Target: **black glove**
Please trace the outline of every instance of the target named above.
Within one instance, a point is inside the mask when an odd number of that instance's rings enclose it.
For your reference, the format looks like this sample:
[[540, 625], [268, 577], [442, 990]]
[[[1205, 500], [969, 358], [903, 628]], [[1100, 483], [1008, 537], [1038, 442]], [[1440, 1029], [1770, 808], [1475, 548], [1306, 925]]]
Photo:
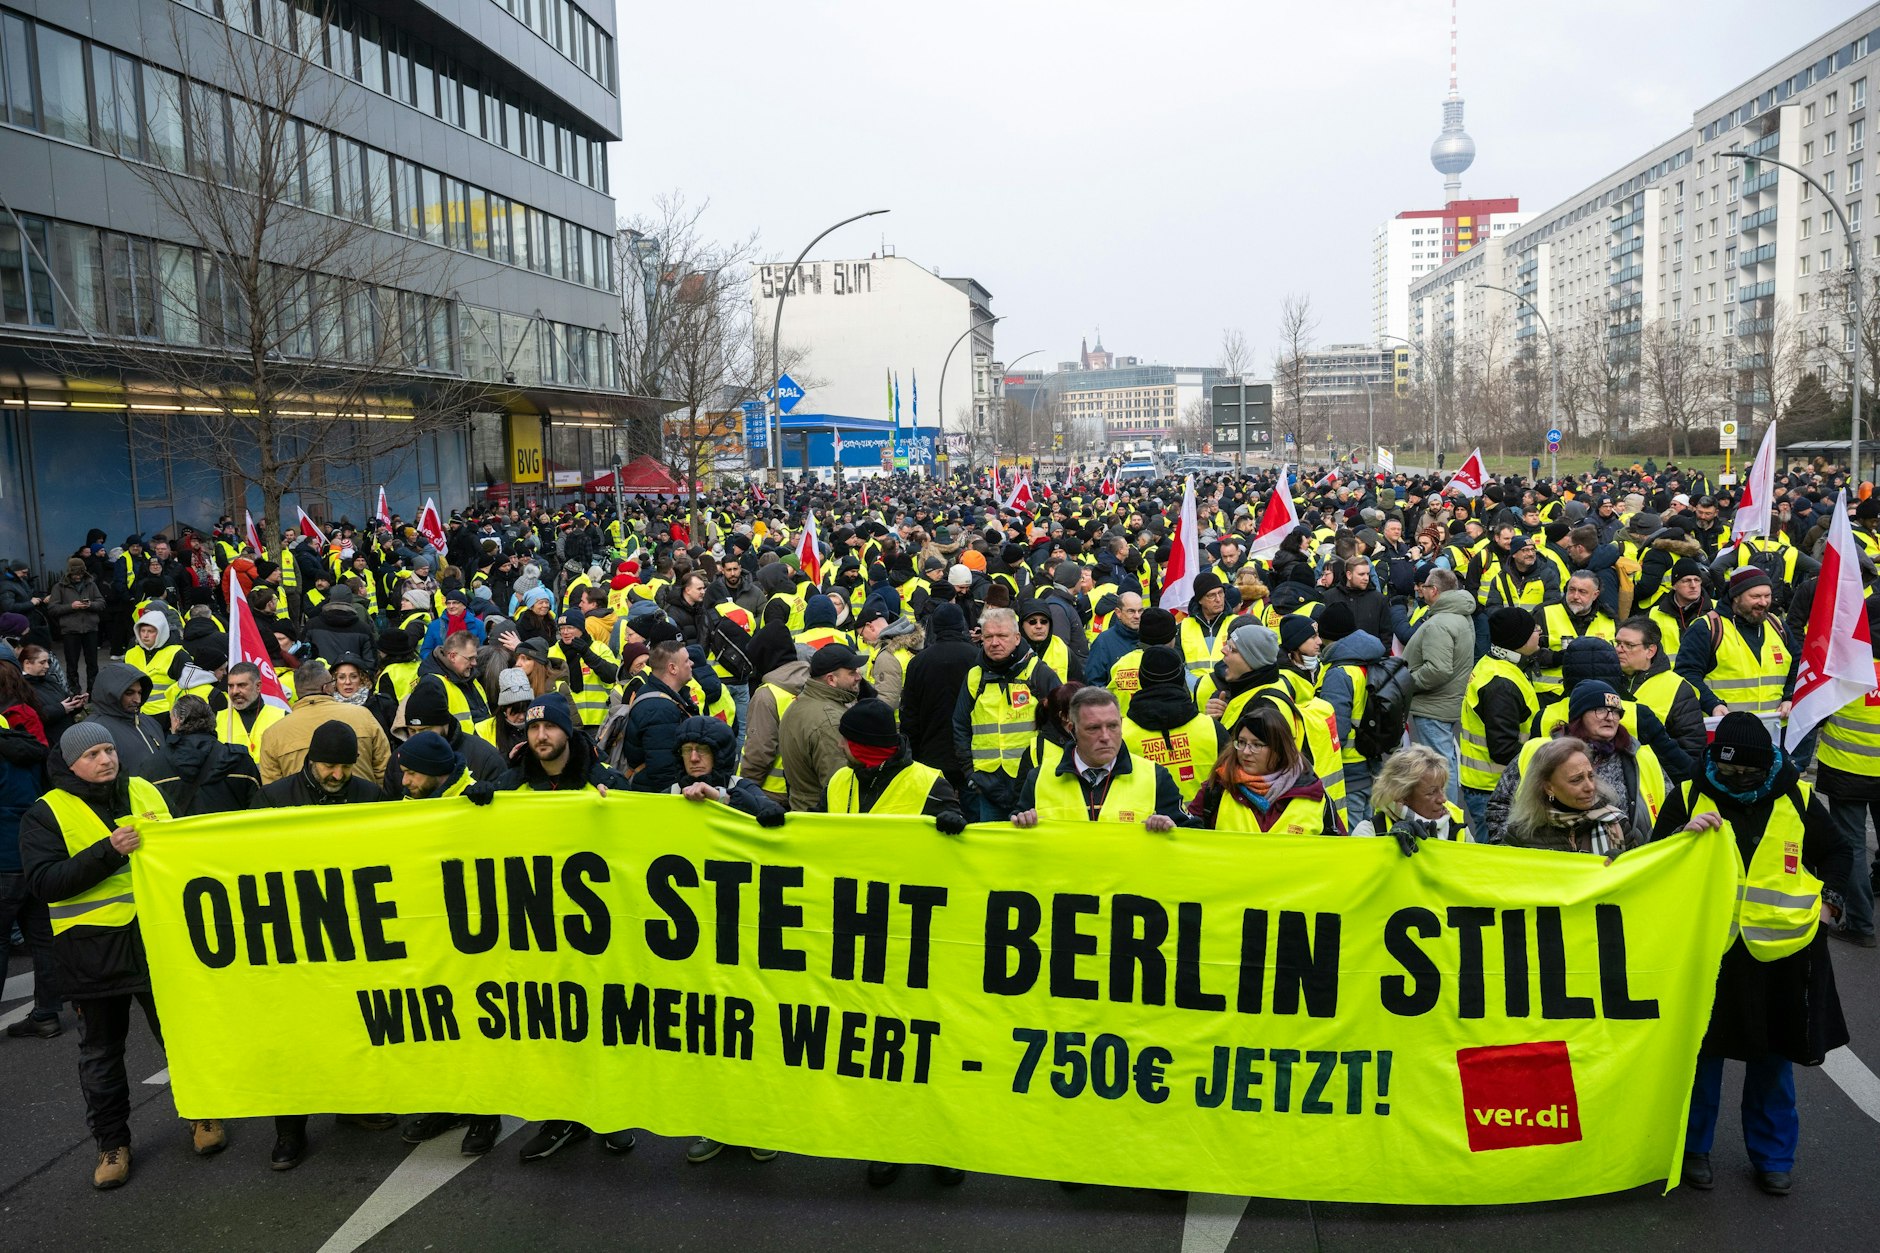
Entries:
[[1402, 854], [1407, 857], [1413, 856], [1418, 850], [1420, 838], [1413, 825], [1408, 822], [1401, 822], [1393, 827], [1391, 833], [1395, 838]]
[[781, 808], [774, 810], [769, 810], [757, 818], [758, 826], [766, 828], [776, 828], [784, 825], [786, 814]]
[[956, 836], [962, 834], [967, 824], [962, 814], [955, 810], [945, 810], [935, 817], [936, 825], [940, 833], [950, 836]]
[[499, 790], [493, 781], [485, 781], [471, 784], [461, 793], [475, 804], [481, 806], [487, 806]]

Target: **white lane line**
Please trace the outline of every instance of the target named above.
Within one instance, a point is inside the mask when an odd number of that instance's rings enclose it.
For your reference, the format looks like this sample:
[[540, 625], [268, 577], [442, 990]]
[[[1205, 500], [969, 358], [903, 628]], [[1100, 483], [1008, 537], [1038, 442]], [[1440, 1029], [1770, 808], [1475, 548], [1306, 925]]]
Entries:
[[1248, 1197], [1190, 1192], [1187, 1199], [1182, 1238], [1181, 1253], [1224, 1253], [1236, 1231], [1249, 1201]]
[[8, 1001], [32, 995], [34, 988], [34, 977], [32, 971], [6, 979], [3, 986], [0, 986], [0, 1001]]
[[[318, 1253], [352, 1253], [479, 1159], [461, 1154], [461, 1130], [453, 1130], [415, 1147], [374, 1192], [321, 1247]], [[497, 1144], [501, 1145], [525, 1124], [522, 1119], [504, 1116]]]
[[1860, 1109], [1876, 1122], [1880, 1122], [1880, 1079], [1846, 1046], [1828, 1054], [1823, 1063], [1822, 1069]]
[[29, 1000], [12, 1010], [0, 1015], [0, 1030], [27, 1017], [31, 1012], [34, 1006], [33, 1002]]
[[170, 1080], [170, 1070], [166, 1067], [142, 1082], [147, 1085], [160, 1086], [168, 1084]]

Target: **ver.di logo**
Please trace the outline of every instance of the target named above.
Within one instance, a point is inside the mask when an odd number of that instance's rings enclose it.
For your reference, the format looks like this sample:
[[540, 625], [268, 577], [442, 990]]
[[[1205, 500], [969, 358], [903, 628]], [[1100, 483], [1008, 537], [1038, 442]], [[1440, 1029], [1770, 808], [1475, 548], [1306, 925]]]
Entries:
[[1471, 1152], [1580, 1141], [1582, 1136], [1570, 1057], [1564, 1040], [1460, 1049], [1457, 1054], [1465, 1123]]

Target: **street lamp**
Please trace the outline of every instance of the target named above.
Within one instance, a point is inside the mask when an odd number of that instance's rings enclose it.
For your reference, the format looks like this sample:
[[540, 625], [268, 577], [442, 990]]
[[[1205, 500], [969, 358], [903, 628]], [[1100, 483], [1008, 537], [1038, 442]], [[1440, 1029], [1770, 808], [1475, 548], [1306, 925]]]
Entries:
[[[1854, 382], [1851, 406], [1851, 424], [1849, 458], [1849, 482], [1858, 486], [1862, 428], [1862, 399], [1863, 383], [1860, 365], [1860, 343], [1865, 335], [1860, 253], [1841, 205], [1829, 191], [1811, 175], [1794, 165], [1774, 158], [1731, 150], [1721, 154], [1737, 161], [1766, 163], [1794, 172], [1823, 196], [1833, 211], [1843, 231], [1853, 278], [1853, 294], [1856, 334], [1856, 342], [1853, 350]], [[1771, 397], [1771, 413], [1773, 418], [1775, 398]]]
[[888, 209], [869, 211], [846, 218], [825, 229], [813, 238], [786, 270], [783, 283], [779, 290], [773, 326], [772, 353], [772, 385], [766, 407], [766, 427], [771, 443], [771, 465], [780, 480], [782, 474], [781, 431], [783, 415], [779, 404], [778, 381], [781, 377], [779, 346], [781, 316], [794, 272], [811, 249], [829, 234], [843, 226], [866, 217], [884, 214]]
[[[1032, 455], [1035, 462], [1036, 455], [1035, 407], [1038, 389], [1034, 389], [1031, 401], [1028, 407], [1028, 429]], [[1014, 358], [1010, 363], [1005, 363], [1003, 369], [1008, 371], [1012, 369], [1020, 362], [1032, 355], [1036, 355], [1043, 350], [1030, 350]]]
[[1541, 324], [1548, 341], [1551, 367], [1550, 429], [1559, 430], [1558, 406], [1559, 376], [1559, 359], [1556, 346], [1546, 319], [1540, 310], [1531, 300], [1512, 289], [1478, 282], [1475, 287], [1499, 291], [1512, 296], [1533, 311]]
[[[1378, 339], [1395, 341], [1403, 344], [1415, 354], [1417, 361], [1419, 374], [1428, 377], [1427, 358], [1423, 349], [1406, 338], [1381, 332]], [[1431, 399], [1432, 417], [1432, 463], [1438, 455], [1439, 431], [1439, 392], [1433, 390]]]
[[944, 360], [940, 377], [938, 405], [939, 419], [936, 454], [936, 461], [944, 457], [946, 412], [944, 408], [944, 395], [946, 379], [951, 357], [961, 342], [975, 331], [1004, 319], [1004, 315], [999, 315], [969, 326], [951, 345]]

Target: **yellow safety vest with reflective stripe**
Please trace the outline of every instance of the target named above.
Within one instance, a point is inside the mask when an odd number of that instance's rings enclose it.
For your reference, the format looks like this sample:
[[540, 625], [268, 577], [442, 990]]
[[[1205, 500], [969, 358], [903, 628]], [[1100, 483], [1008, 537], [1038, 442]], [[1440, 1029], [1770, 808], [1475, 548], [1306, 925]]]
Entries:
[[297, 557], [292, 549], [283, 549], [279, 555], [278, 566], [282, 577], [280, 586], [284, 593], [293, 593], [299, 589], [299, 573]]
[[[1034, 791], [1034, 807], [1040, 818], [1070, 821], [1092, 821], [1080, 779], [1075, 773], [1059, 774], [1059, 768], [1070, 748], [1050, 744], [1038, 771]], [[1155, 813], [1156, 777], [1153, 763], [1134, 759], [1127, 774], [1112, 770], [1107, 791], [1098, 810], [1096, 821], [1130, 823], [1142, 822]]]
[[1052, 634], [1043, 644], [1028, 640], [1028, 644], [1050, 670], [1063, 682], [1069, 682], [1069, 654], [1065, 641]]
[[1481, 689], [1496, 678], [1505, 678], [1516, 684], [1525, 701], [1525, 712], [1521, 720], [1523, 732], [1539, 710], [1539, 701], [1527, 676], [1516, 666], [1501, 658], [1490, 655], [1478, 662], [1468, 685], [1461, 711], [1459, 753], [1461, 786], [1481, 791], [1492, 791], [1505, 767], [1493, 761], [1488, 748], [1485, 725], [1476, 707]]
[[1165, 731], [1148, 729], [1126, 719], [1122, 726], [1122, 740], [1135, 761], [1159, 764], [1167, 770], [1181, 793], [1184, 803], [1194, 801], [1224, 746], [1215, 720], [1203, 713], [1181, 726]]
[[[132, 873], [128, 863], [119, 871], [74, 896], [47, 903], [54, 935], [78, 926], [122, 927], [134, 924], [136, 912], [132, 888]], [[54, 789], [43, 797], [58, 823], [69, 856], [76, 857], [112, 833], [85, 802], [64, 789]], [[134, 776], [128, 780], [131, 813], [117, 818], [120, 826], [145, 813], [170, 818], [166, 802], [154, 784]]]
[[1798, 551], [1785, 537], [1779, 540], [1772, 540], [1755, 537], [1748, 537], [1738, 543], [1733, 568], [1743, 568], [1752, 564], [1756, 556], [1766, 554], [1780, 556], [1782, 564], [1781, 577], [1788, 585], [1794, 586]]
[[969, 717], [971, 736], [971, 755], [974, 773], [1003, 773], [1016, 777], [1023, 771], [1036, 727], [1036, 708], [1028, 682], [1039, 661], [1035, 654], [1027, 658], [1021, 670], [1006, 683], [985, 681], [982, 666], [974, 665], [966, 676], [966, 689], [975, 694]]
[[443, 684], [447, 694], [447, 709], [456, 718], [463, 734], [476, 736], [495, 744], [494, 718], [476, 721], [467, 696], [457, 682], [444, 678]]
[[1477, 598], [1480, 605], [1487, 606], [1492, 588], [1500, 587], [1502, 604], [1507, 606], [1533, 608], [1545, 603], [1546, 588], [1537, 565], [1531, 576], [1517, 588], [1513, 575], [1497, 560], [1486, 571], [1480, 583]]
[[[1637, 742], [1634, 734], [1635, 749], [1634, 760], [1637, 767], [1640, 797], [1645, 801], [1650, 818], [1654, 823], [1662, 810], [1670, 790], [1670, 784], [1653, 750]], [[1519, 773], [1524, 777], [1534, 757], [1551, 736], [1526, 740], [1516, 760]]]
[[1199, 620], [1191, 616], [1181, 621], [1178, 631], [1178, 642], [1191, 682], [1208, 673], [1216, 662], [1222, 659], [1228, 636], [1236, 623], [1234, 619], [1224, 616], [1217, 626], [1215, 634], [1210, 638]]
[[375, 685], [375, 689], [402, 702], [416, 684], [420, 662], [413, 660], [402, 662], [388, 663], [383, 668]]
[[730, 727], [735, 724], [735, 700], [725, 686], [721, 684], [720, 695], [716, 702], [707, 701], [703, 686], [697, 679], [688, 680], [687, 687], [695, 706], [703, 716], [715, 718]]
[[833, 627], [814, 627], [795, 633], [794, 638], [796, 643], [818, 650], [831, 643], [841, 643], [853, 648], [856, 642], [849, 633]]
[[[1676, 699], [1682, 691], [1689, 690], [1695, 699], [1695, 689], [1684, 679], [1671, 670], [1667, 669], [1652, 675], [1637, 686], [1630, 699], [1642, 704], [1653, 711], [1662, 723], [1668, 724], [1671, 709]], [[1636, 739], [1637, 731], [1633, 728], [1628, 728]]]
[[802, 630], [806, 601], [804, 595], [777, 593], [771, 595], [766, 602], [766, 609], [770, 603], [781, 601], [789, 607], [789, 616], [785, 627], [793, 634]]
[[[769, 765], [765, 780], [762, 785], [764, 792], [776, 799], [783, 800], [787, 798], [787, 781], [781, 762], [781, 736], [779, 732], [779, 745], [777, 754]], [[758, 689], [771, 691], [775, 703], [779, 729], [783, 718], [796, 696], [785, 688], [775, 684], [765, 683]]]
[[1127, 717], [1130, 702], [1140, 689], [1141, 684], [1140, 669], [1145, 651], [1139, 646], [1119, 658], [1112, 666], [1106, 686], [1116, 697], [1121, 715]]
[[143, 712], [154, 715], [166, 713], [172, 708], [176, 694], [175, 683], [168, 672], [181, 648], [177, 644], [167, 644], [152, 652], [147, 651], [140, 645], [133, 645], [124, 653], [124, 661], [138, 670], [151, 680], [151, 689], [143, 704]]
[[863, 809], [860, 799], [860, 791], [854, 768], [847, 766], [841, 767], [832, 775], [825, 789], [826, 812], [833, 814], [858, 814], [862, 813], [912, 815], [922, 814], [934, 782], [942, 776], [940, 770], [910, 761], [884, 788], [871, 806]]
[[1876, 665], [1876, 687], [1845, 705], [1825, 720], [1820, 727], [1817, 758], [1821, 763], [1846, 772], [1867, 776], [1880, 775], [1880, 665]]
[[[1740, 868], [1737, 891], [1737, 906], [1732, 919], [1731, 938], [1741, 937], [1751, 956], [1760, 962], [1774, 961], [1799, 951], [1811, 942], [1819, 926], [1822, 882], [1801, 864], [1804, 834], [1803, 815], [1788, 794], [1776, 795], [1765, 827], [1746, 866], [1741, 861], [1740, 847], [1726, 819], [1721, 834], [1737, 848]], [[1718, 812], [1713, 801], [1690, 784], [1687, 788], [1691, 816]], [[1809, 784], [1799, 781], [1796, 785], [1804, 806], [1809, 798]]]
[[1565, 604], [1558, 603], [1545, 606], [1543, 616], [1547, 646], [1556, 653], [1556, 662], [1533, 675], [1531, 684], [1537, 695], [1544, 696], [1564, 689], [1564, 677], [1558, 654], [1563, 653], [1567, 643], [1579, 638], [1598, 638], [1610, 642], [1616, 639], [1616, 625], [1610, 615], [1596, 609], [1585, 631], [1577, 629]]
[[1262, 830], [1252, 808], [1230, 797], [1223, 797], [1217, 809], [1214, 829], [1218, 831], [1259, 835], [1322, 836], [1327, 832], [1326, 799], [1296, 797], [1285, 802], [1268, 827]]
[[1337, 738], [1335, 713], [1329, 703], [1313, 695], [1303, 701], [1295, 699], [1290, 684], [1283, 678], [1256, 688], [1249, 695], [1265, 700], [1286, 717], [1291, 725], [1295, 746], [1321, 780], [1328, 798], [1341, 809], [1347, 792], [1341, 744]]
[[1661, 634], [1660, 651], [1670, 664], [1675, 665], [1685, 625], [1681, 620], [1664, 609], [1665, 598], [1659, 598], [1647, 615], [1659, 628]]
[[[572, 655], [558, 641], [550, 650], [551, 656], [561, 657], [571, 670], [578, 668], [583, 681], [581, 691], [569, 691], [570, 701], [579, 722], [586, 727], [598, 727], [604, 722], [607, 715], [610, 685], [601, 681], [598, 675], [587, 663], [587, 653]], [[603, 660], [617, 665], [617, 659], [605, 644], [593, 642], [589, 648]]]
[[1765, 619], [1761, 652], [1752, 649], [1740, 630], [1728, 616], [1719, 615], [1712, 623], [1715, 660], [1708, 679], [1708, 686], [1730, 709], [1758, 713], [1774, 713], [1781, 704], [1789, 667], [1789, 646], [1774, 618]]
[[[1236, 726], [1246, 707], [1258, 689], [1248, 689], [1226, 700], [1226, 706], [1219, 720], [1223, 726], [1231, 730]], [[1197, 708], [1205, 712], [1208, 702], [1220, 692], [1211, 670], [1197, 685], [1195, 696]]]
[[[1348, 672], [1352, 695], [1350, 718], [1351, 736], [1343, 743], [1341, 752], [1342, 760], [1348, 763], [1366, 761], [1365, 755], [1355, 745], [1356, 732], [1368, 706], [1368, 674], [1364, 663], [1340, 663]], [[1319, 685], [1321, 690], [1328, 667], [1321, 666], [1319, 673]]]
[[258, 710], [252, 728], [245, 725], [239, 711], [231, 704], [216, 714], [216, 732], [219, 742], [233, 746], [244, 746], [258, 763], [259, 759], [259, 744], [263, 735], [268, 728], [285, 717], [285, 712], [257, 697]]

